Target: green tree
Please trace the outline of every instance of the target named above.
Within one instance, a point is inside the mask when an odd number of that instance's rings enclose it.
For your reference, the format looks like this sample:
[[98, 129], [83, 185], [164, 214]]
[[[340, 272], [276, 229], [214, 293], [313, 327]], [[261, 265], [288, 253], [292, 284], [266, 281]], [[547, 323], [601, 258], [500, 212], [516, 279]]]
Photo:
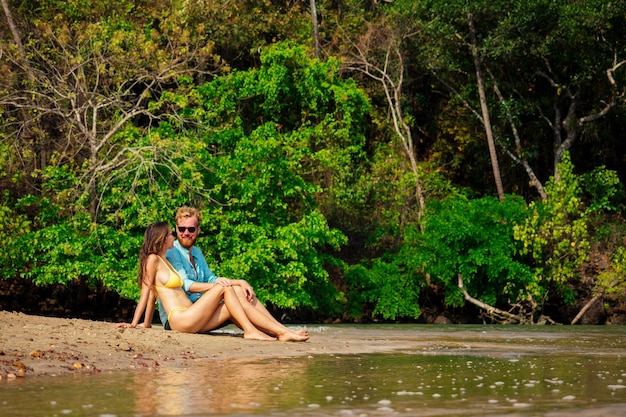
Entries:
[[10, 239], [5, 239], [7, 252], [23, 254], [12, 259], [13, 275], [27, 276], [38, 284], [65, 283], [75, 280], [95, 285], [100, 284], [114, 288], [125, 295], [135, 295], [137, 291], [130, 278], [135, 276], [136, 253], [145, 225], [157, 219], [171, 218], [175, 207], [199, 191], [189, 176], [188, 162], [195, 149], [191, 142], [183, 143], [163, 135], [159, 121], [169, 111], [158, 102], [163, 92], [215, 71], [217, 60], [203, 25], [189, 25], [188, 16], [160, 2], [151, 7], [135, 2], [51, 2], [38, 3], [37, 11], [23, 4], [15, 9], [16, 32], [1, 37], [0, 112], [4, 123], [0, 146], [8, 151], [1, 181], [9, 207], [15, 214], [17, 227], [22, 224], [21, 216], [26, 216], [31, 227], [20, 237], [29, 243], [26, 250]]
[[[132, 140], [146, 133], [161, 116], [159, 106], [149, 106], [148, 102], [158, 100], [163, 89], [176, 84], [181, 77], [201, 73], [206, 65], [198, 62], [213, 59], [211, 47], [202, 28], [186, 26], [177, 13], [162, 16], [158, 27], [154, 21], [142, 26], [120, 15], [96, 22], [58, 18], [48, 21], [34, 19], [25, 43], [26, 57], [7, 53], [5, 58], [12, 66], [13, 77], [4, 77], [0, 89], [5, 92], [0, 102], [6, 119], [11, 121], [12, 130], [7, 132], [6, 139], [13, 142], [21, 160], [31, 164], [21, 175], [36, 177], [48, 168], [59, 167], [75, 177], [64, 190], [54, 189], [52, 194], [63, 195], [88, 207], [94, 220], [100, 205], [100, 192], [112, 179], [125, 173], [131, 177], [142, 147]], [[135, 132], [127, 132], [133, 123]], [[14, 77], [22, 78], [23, 82], [15, 82]], [[58, 201], [62, 206], [69, 201]]]
[[[577, 143], [583, 131], [595, 137], [600, 126], [596, 122], [612, 112], [622, 100], [626, 81], [624, 63], [624, 4], [600, 1], [549, 2], [544, 0], [520, 1], [462, 2], [452, 0], [443, 2], [424, 1], [422, 42], [423, 60], [457, 101], [454, 105], [464, 107], [483, 125], [486, 121], [478, 110], [479, 82], [468, 74], [475, 74], [469, 46], [474, 48], [486, 75], [485, 82], [486, 102], [492, 117], [492, 127], [499, 152], [508, 155], [515, 164], [520, 164], [542, 197], [542, 178], [535, 173], [554, 173], [563, 153]], [[508, 184], [523, 188], [512, 167], [504, 167]], [[476, 41], [473, 45], [467, 23], [469, 12], [473, 18]], [[457, 124], [466, 124], [460, 118]], [[552, 161], [546, 167], [544, 161]], [[582, 147], [580, 153], [587, 154]], [[455, 156], [465, 158], [465, 154]]]
[[554, 296], [563, 296], [567, 302], [573, 302], [575, 294], [567, 284], [578, 276], [578, 269], [588, 259], [590, 246], [588, 229], [589, 215], [582, 202], [582, 191], [578, 177], [574, 172], [568, 153], [565, 153], [557, 168], [558, 176], [553, 177], [546, 185], [547, 199], [531, 203], [529, 207], [530, 214], [526, 220], [515, 227], [515, 238], [523, 243], [523, 253], [532, 256], [534, 281], [528, 289], [532, 295], [543, 299], [551, 291]]
[[471, 295], [491, 306], [515, 304], [528, 298], [527, 288], [532, 282], [531, 270], [519, 255], [520, 245], [513, 239], [513, 225], [524, 220], [526, 209], [525, 204], [519, 197], [509, 196], [500, 203], [497, 198], [487, 197], [472, 200], [460, 194], [456, 194], [440, 201], [429, 202], [422, 233], [414, 228], [408, 228], [404, 236], [404, 242], [397, 253], [391, 253], [373, 261], [370, 267], [356, 266], [349, 269], [346, 278], [351, 284], [351, 294], [361, 301], [374, 304], [373, 314], [379, 314], [386, 319], [401, 317], [416, 318], [422, 313], [419, 304], [421, 288], [431, 285], [442, 289], [445, 294], [445, 303], [450, 306], [461, 307], [465, 301], [459, 285], [461, 277], [464, 286]]
[[262, 51], [259, 68], [231, 73], [179, 95], [171, 95], [166, 98], [181, 107], [175, 112], [191, 124], [177, 124], [174, 118], [169, 125], [172, 130], [170, 136], [185, 141], [197, 138], [203, 146], [195, 155], [197, 164], [195, 173], [211, 200], [193, 200], [202, 210], [206, 235], [203, 244], [212, 265], [224, 275], [245, 278], [254, 285], [260, 298], [283, 308], [303, 307], [332, 312], [344, 297], [330, 281], [326, 268], [339, 263], [329, 254], [347, 242], [340, 230], [330, 228], [319, 207], [328, 194], [338, 193], [358, 178], [359, 166], [364, 161], [364, 127], [369, 104], [365, 96], [352, 81], [340, 78], [337, 61], [322, 62], [308, 57], [304, 47], [287, 44], [277, 44]]

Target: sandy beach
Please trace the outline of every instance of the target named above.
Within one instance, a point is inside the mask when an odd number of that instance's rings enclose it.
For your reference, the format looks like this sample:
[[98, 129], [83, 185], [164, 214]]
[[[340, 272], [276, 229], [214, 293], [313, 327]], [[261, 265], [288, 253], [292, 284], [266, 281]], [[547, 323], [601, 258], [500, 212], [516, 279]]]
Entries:
[[[256, 341], [243, 339], [241, 331], [232, 325], [209, 334], [187, 334], [164, 330], [160, 325], [147, 329], [140, 328], [130, 329], [117, 328], [113, 322], [38, 316], [0, 310], [0, 381], [4, 382], [24, 378], [72, 374], [126, 371], [137, 369], [172, 369], [192, 366], [200, 361], [212, 360], [311, 357], [319, 355], [341, 355], [392, 352], [430, 354], [487, 354], [492, 356], [529, 355], [561, 354], [580, 355], [584, 353], [598, 355], [601, 351], [609, 355], [622, 354], [626, 342], [624, 326], [458, 326], [454, 325], [409, 327], [377, 325], [328, 325], [288, 326], [296, 329], [306, 327], [310, 333], [310, 341], [296, 343]], [[598, 333], [605, 334], [610, 343], [604, 342], [602, 348], [592, 345], [585, 348], [578, 341], [586, 337], [595, 340]]]
[[341, 337], [322, 331], [323, 326], [316, 325], [311, 328], [311, 338], [308, 342], [294, 343], [250, 341], [244, 339], [237, 328], [230, 326], [214, 334], [186, 334], [165, 330], [161, 327], [126, 329], [116, 328], [114, 323], [88, 320], [45, 317], [4, 311], [0, 311], [0, 378], [5, 381], [36, 376], [51, 376], [72, 373], [94, 373], [137, 369], [192, 366], [195, 361], [210, 359], [288, 357], [334, 353], [341, 354], [376, 352], [401, 348], [404, 343], [383, 338], [375, 340], [365, 335], [348, 332]]

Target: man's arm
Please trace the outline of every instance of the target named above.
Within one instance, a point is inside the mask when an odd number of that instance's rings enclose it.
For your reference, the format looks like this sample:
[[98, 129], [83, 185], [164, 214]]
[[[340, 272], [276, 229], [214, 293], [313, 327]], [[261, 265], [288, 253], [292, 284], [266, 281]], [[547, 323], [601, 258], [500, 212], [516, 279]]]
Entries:
[[203, 278], [199, 281], [211, 283], [217, 282], [218, 278], [214, 272], [210, 268], [202, 252], [195, 246], [193, 252], [196, 263], [196, 267], [198, 271], [198, 275]]
[[192, 293], [199, 293], [207, 291], [211, 289], [215, 284], [216, 283], [211, 283], [199, 282], [191, 280], [187, 280], [190, 282], [189, 288], [185, 291]]
[[[198, 248], [194, 247], [194, 256], [196, 260], [196, 267], [201, 275], [207, 283], [219, 284], [226, 287], [231, 286], [239, 286], [248, 301], [252, 302], [255, 297], [254, 289], [245, 280], [239, 279], [231, 279], [224, 277], [218, 277], [210, 268], [203, 254]], [[194, 284], [189, 291], [192, 292], [200, 292], [205, 291], [209, 288], [205, 286], [196, 285]]]
[[193, 284], [189, 288], [188, 292], [195, 293], [204, 292], [209, 290], [215, 285], [221, 285], [226, 287], [231, 286], [239, 286], [242, 290], [245, 295], [246, 299], [251, 302], [255, 296], [254, 292], [251, 286], [244, 280], [233, 280], [223, 277], [219, 277], [216, 281], [208, 283], [198, 282], [193, 281]]

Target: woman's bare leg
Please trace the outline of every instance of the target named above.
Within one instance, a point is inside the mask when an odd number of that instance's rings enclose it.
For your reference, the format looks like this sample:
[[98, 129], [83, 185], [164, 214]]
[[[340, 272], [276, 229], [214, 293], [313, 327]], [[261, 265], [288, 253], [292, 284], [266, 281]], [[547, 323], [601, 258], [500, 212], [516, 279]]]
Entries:
[[182, 332], [189, 333], [195, 333], [212, 330], [230, 318], [228, 310], [224, 309], [222, 302], [224, 295], [224, 287], [219, 286], [215, 286], [208, 291], [186, 310], [180, 310], [174, 313], [169, 321], [172, 329]]
[[276, 336], [281, 341], [303, 342], [309, 339], [309, 334], [300, 334], [289, 329], [277, 321], [267, 311], [267, 315], [255, 308], [251, 303], [244, 299], [240, 304], [242, 307], [250, 322], [259, 329], [267, 333]]
[[[241, 305], [237, 296], [232, 288], [216, 285], [199, 298], [199, 299], [185, 310], [181, 310], [174, 312], [170, 320], [171, 327], [175, 330], [187, 333], [195, 333], [209, 331], [214, 329], [227, 320], [233, 318], [240, 326], [244, 332], [244, 338], [255, 340], [277, 340], [274, 338], [264, 333], [253, 325], [247, 317]], [[221, 302], [223, 298], [224, 303]]]
[[241, 327], [244, 332], [244, 338], [255, 340], [276, 340], [276, 339], [263, 332], [247, 315], [237, 295], [232, 287], [224, 287], [224, 303], [230, 314], [239, 327]]
[[[246, 298], [246, 294], [239, 286], [235, 286], [235, 291], [240, 299], [242, 306], [249, 304], [253, 306], [256, 310], [267, 318], [272, 324], [274, 329], [279, 328], [287, 332], [291, 332], [303, 336], [308, 336], [308, 330], [302, 329], [297, 331], [289, 329], [277, 320], [275, 318], [259, 300], [255, 297], [250, 301]], [[273, 332], [268, 329], [264, 328], [263, 330], [278, 337], [279, 335]]]

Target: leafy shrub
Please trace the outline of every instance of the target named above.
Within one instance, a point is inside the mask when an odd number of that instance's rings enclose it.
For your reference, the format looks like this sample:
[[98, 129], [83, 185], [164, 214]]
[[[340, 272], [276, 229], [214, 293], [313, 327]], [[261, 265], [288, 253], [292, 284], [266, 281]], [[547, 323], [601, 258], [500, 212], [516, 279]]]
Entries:
[[399, 318], [418, 318], [421, 314], [419, 299], [421, 288], [425, 282], [422, 275], [418, 274], [416, 270], [403, 262], [407, 259], [397, 255], [389, 254], [374, 260], [369, 268], [362, 264], [353, 265], [347, 268], [345, 275], [346, 283], [348, 289], [346, 311], [349, 317], [358, 318], [363, 312], [363, 307], [367, 305], [373, 306], [372, 317], [381, 317], [386, 320], [393, 320]]
[[608, 169], [603, 166], [595, 168], [592, 172], [582, 175], [582, 184], [583, 196], [586, 198], [587, 212], [595, 212], [599, 211], [606, 212], [616, 212], [622, 209], [625, 194], [623, 185], [620, 181], [616, 172]]
[[520, 245], [513, 239], [513, 224], [523, 220], [526, 210], [524, 202], [519, 197], [509, 196], [502, 203], [492, 196], [473, 200], [458, 194], [440, 201], [431, 201], [423, 220], [423, 232], [416, 227], [406, 228], [404, 242], [397, 253], [389, 254], [374, 260], [369, 268], [364, 265], [350, 267], [346, 273], [346, 279], [349, 285], [348, 304], [354, 311], [356, 301], [371, 303], [375, 306], [373, 313], [390, 320], [399, 317], [417, 318], [421, 313], [419, 302], [421, 288], [427, 285], [436, 285], [444, 288], [446, 305], [460, 306], [465, 302], [458, 286], [458, 276], [463, 276], [464, 284], [469, 293], [489, 304], [505, 303], [522, 299], [527, 295], [526, 290], [532, 279], [531, 271], [522, 261], [519, 255]]
[[8, 195], [8, 191], [4, 191], [1, 197], [0, 204], [0, 279], [19, 277], [23, 272], [26, 265], [25, 252], [17, 248], [23, 248], [28, 245], [28, 239], [24, 238], [28, 236], [31, 230], [31, 223], [25, 215], [17, 213], [12, 202]]
[[136, 274], [138, 249], [141, 244], [142, 234], [129, 235], [106, 226], [92, 223], [88, 213], [81, 211], [70, 218], [29, 233], [22, 238], [29, 243], [24, 249], [24, 254], [28, 267], [23, 276], [29, 278], [36, 284], [66, 284], [75, 280], [85, 280], [88, 285], [101, 285], [117, 291], [123, 296], [130, 298], [137, 298], [140, 290], [136, 284]]
[[534, 277], [533, 284], [529, 289], [531, 294], [542, 297], [550, 290], [554, 290], [554, 295], [562, 295], [567, 302], [574, 302], [574, 294], [566, 284], [578, 275], [578, 269], [589, 257], [588, 213], [584, 208], [581, 198], [582, 191], [580, 185], [579, 177], [575, 175], [569, 154], [565, 153], [562, 161], [557, 168], [558, 176], [549, 180], [545, 188], [547, 199], [531, 203], [529, 207], [530, 213], [526, 220], [515, 227], [515, 238], [524, 244], [522, 252], [531, 256]]
[[414, 242], [414, 265], [430, 277], [430, 282], [444, 286], [446, 305], [461, 306], [464, 302], [463, 296], [458, 286], [458, 280], [461, 275], [465, 287], [470, 295], [490, 305], [519, 301], [527, 296], [526, 290], [532, 279], [531, 271], [519, 255], [520, 246], [513, 238], [513, 226], [524, 218], [526, 211], [525, 204], [521, 198], [514, 196], [508, 196], [501, 203], [496, 197], [485, 197], [473, 200], [458, 194], [439, 202], [432, 202], [424, 221], [424, 231], [421, 235], [415, 234], [409, 242]]
[[600, 273], [596, 282], [596, 290], [604, 292], [621, 300], [626, 299], [626, 248], [622, 247], [618, 247], [612, 257], [610, 265], [608, 269]]

